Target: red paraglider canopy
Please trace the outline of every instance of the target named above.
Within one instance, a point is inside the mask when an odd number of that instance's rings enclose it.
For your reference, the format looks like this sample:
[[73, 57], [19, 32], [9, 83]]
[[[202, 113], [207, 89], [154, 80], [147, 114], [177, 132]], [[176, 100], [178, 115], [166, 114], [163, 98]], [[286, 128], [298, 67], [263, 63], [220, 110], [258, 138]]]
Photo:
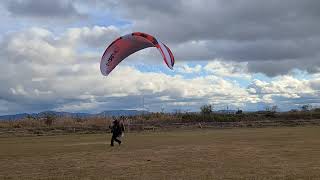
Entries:
[[160, 42], [154, 37], [148, 34], [139, 32], [135, 32], [118, 38], [111, 43], [105, 51], [101, 59], [100, 68], [102, 74], [106, 76], [124, 59], [130, 55], [140, 50], [150, 47], [156, 47], [162, 55], [164, 61], [169, 68], [173, 70], [174, 62], [175, 62], [174, 57], [170, 49], [164, 44]]

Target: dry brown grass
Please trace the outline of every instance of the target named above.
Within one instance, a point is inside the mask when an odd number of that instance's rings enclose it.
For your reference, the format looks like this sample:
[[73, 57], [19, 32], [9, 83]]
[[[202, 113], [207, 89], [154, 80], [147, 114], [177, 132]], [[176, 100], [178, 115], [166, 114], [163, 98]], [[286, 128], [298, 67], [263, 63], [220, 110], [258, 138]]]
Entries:
[[[225, 128], [248, 127], [270, 127], [291, 126], [320, 125], [320, 111], [299, 111], [295, 112], [286, 112], [280, 113], [264, 112], [260, 112], [240, 114], [215, 114], [203, 115], [199, 113], [181, 113], [171, 114], [155, 113], [129, 117], [125, 117], [123, 120], [128, 130], [135, 131], [154, 130], [161, 129], [186, 128], [204, 127], [205, 128]], [[0, 121], [0, 137], [7, 136], [11, 136], [54, 135], [72, 133], [99, 133], [109, 131], [109, 126], [113, 120], [111, 117], [94, 117], [84, 118], [62, 117], [50, 117], [52, 121], [51, 120], [49, 125], [47, 117], [39, 118], [30, 117], [25, 119], [12, 121]]]
[[320, 127], [297, 127], [293, 128], [228, 129], [216, 130], [198, 130], [126, 134], [123, 146], [109, 147], [109, 135], [103, 134], [54, 136], [44, 137], [22, 137], [0, 138], [0, 179], [279, 179], [320, 179]]

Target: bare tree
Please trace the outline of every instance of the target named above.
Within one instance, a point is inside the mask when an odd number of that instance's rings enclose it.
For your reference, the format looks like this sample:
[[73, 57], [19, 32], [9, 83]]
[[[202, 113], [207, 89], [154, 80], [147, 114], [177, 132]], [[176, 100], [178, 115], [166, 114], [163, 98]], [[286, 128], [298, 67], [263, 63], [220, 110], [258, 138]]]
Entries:
[[277, 105], [275, 105], [271, 107], [271, 111], [275, 113], [275, 112], [279, 111], [279, 109]]
[[213, 108], [212, 105], [204, 105], [200, 107], [201, 113], [204, 115], [208, 115], [212, 113], [213, 112]]
[[55, 119], [56, 118], [54, 114], [46, 113], [44, 118], [45, 122], [45, 123], [47, 126], [51, 126], [53, 123]]
[[306, 105], [302, 105], [301, 107], [301, 111], [308, 111], [312, 109], [312, 105], [308, 104]]

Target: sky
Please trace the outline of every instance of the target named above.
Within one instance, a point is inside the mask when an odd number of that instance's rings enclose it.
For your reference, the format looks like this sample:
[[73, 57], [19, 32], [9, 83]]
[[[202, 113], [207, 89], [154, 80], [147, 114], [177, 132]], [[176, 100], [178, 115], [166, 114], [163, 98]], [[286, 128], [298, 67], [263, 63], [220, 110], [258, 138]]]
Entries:
[[[132, 109], [154, 111], [198, 111], [202, 105], [210, 104], [217, 110], [229, 108], [250, 111], [262, 110], [275, 105], [282, 111], [299, 108], [307, 103], [315, 107], [320, 106], [320, 10], [320, 0], [271, 0], [267, 1], [247, 0], [192, 0], [188, 1], [178, 0], [173, 1], [169, 0], [156, 1], [150, 0], [123, 0], [119, 1], [109, 0], [2, 0], [0, 4], [0, 72], [0, 115], [37, 112], [50, 110], [59, 111], [96, 113], [107, 110]], [[117, 66], [107, 78], [100, 73], [100, 59], [106, 47], [118, 37], [136, 31], [151, 34], [170, 48], [175, 56], [176, 63], [173, 71], [167, 68], [156, 48], [148, 48], [131, 55]]]

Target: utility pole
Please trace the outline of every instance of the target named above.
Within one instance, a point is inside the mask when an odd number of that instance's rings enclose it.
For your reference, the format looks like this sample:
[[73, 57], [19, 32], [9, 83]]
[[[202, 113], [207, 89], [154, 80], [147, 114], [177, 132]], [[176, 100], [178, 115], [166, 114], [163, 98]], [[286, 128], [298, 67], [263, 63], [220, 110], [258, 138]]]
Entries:
[[142, 108], [141, 106], [142, 111], [142, 115], [144, 115], [145, 107], [144, 98], [144, 94], [142, 94], [142, 105], [141, 103]]
[[164, 106], [162, 104], [161, 108], [161, 112], [163, 115], [164, 111]]
[[143, 110], [145, 110], [145, 104], [144, 101], [145, 103], [144, 99], [144, 95], [143, 97]]

